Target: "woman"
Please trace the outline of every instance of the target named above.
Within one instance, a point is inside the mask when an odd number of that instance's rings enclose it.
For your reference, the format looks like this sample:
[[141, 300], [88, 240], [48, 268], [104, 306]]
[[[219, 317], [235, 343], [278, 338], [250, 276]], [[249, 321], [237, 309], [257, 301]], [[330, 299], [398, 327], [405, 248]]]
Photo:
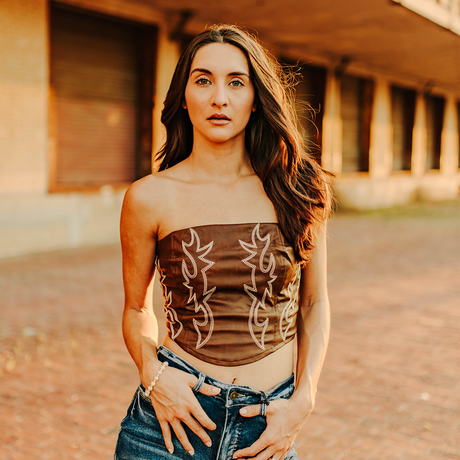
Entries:
[[[125, 305], [123, 331], [126, 345], [138, 368], [141, 382], [119, 432], [116, 459], [187, 458], [210, 459], [250, 458], [298, 459], [292, 444], [314, 406], [317, 385], [326, 350], [329, 332], [329, 311], [326, 287], [326, 257], [324, 224], [329, 214], [331, 199], [327, 175], [303, 149], [290, 96], [278, 65], [252, 36], [234, 26], [217, 26], [200, 34], [189, 45], [178, 62], [161, 117], [167, 131], [167, 140], [159, 155], [160, 171], [133, 184], [126, 194], [121, 219]], [[163, 345], [157, 348], [157, 324], [151, 308], [151, 284], [156, 268], [162, 285], [168, 329]]]

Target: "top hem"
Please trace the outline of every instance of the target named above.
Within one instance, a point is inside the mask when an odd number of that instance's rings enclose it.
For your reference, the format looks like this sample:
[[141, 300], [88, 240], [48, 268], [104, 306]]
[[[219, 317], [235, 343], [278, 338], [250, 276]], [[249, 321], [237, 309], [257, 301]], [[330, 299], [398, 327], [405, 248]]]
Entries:
[[201, 224], [189, 227], [180, 228], [172, 231], [162, 238], [157, 240], [157, 244], [177, 233], [188, 230], [198, 228], [203, 228], [207, 227], [220, 226], [220, 227], [224, 226], [228, 227], [233, 226], [241, 226], [248, 225], [267, 224], [274, 225], [279, 227], [279, 223], [271, 221], [263, 221], [259, 222], [249, 222], [227, 223], [223, 223]]

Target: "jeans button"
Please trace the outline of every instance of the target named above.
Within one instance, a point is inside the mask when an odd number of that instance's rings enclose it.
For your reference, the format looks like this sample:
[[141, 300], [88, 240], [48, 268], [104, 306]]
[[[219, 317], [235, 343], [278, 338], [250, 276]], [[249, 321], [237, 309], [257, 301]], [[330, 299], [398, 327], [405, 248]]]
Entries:
[[238, 392], [234, 391], [232, 391], [229, 396], [231, 400], [233, 400], [237, 399], [239, 395]]

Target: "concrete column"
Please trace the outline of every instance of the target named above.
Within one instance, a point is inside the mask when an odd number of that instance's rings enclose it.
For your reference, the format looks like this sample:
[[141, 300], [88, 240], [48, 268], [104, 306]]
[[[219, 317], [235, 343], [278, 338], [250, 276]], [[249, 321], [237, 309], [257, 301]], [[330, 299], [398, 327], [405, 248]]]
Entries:
[[0, 75], [0, 195], [35, 193], [46, 193], [48, 183], [48, 59], [47, 0], [15, 0], [17, 1], [1, 1], [0, 26]]
[[446, 174], [448, 175], [456, 173], [458, 170], [459, 144], [459, 138], [456, 101], [453, 96], [448, 96], [446, 99], [443, 126], [441, 137], [441, 148], [440, 169], [442, 174]]
[[413, 133], [412, 159], [412, 163], [411, 167], [413, 176], [419, 176], [424, 174], [426, 167], [427, 143], [426, 116], [426, 108], [425, 99], [423, 93], [418, 93], [416, 99], [415, 115]]
[[389, 85], [386, 79], [382, 77], [375, 78], [374, 94], [370, 138], [369, 165], [369, 173], [371, 177], [384, 177], [390, 175], [392, 168], [392, 132], [391, 109], [391, 94]]
[[340, 113], [341, 108], [340, 95], [340, 82], [335, 76], [333, 70], [330, 69], [327, 76], [325, 98], [325, 104], [323, 122], [322, 149], [322, 163], [325, 169], [337, 173], [341, 173], [342, 161], [342, 123]]
[[153, 115], [153, 150], [152, 154], [155, 155], [164, 143], [165, 139], [165, 130], [160, 120], [164, 102], [176, 64], [180, 55], [178, 45], [170, 41], [168, 37], [168, 31], [164, 24], [159, 24], [158, 48], [156, 74], [155, 101]]

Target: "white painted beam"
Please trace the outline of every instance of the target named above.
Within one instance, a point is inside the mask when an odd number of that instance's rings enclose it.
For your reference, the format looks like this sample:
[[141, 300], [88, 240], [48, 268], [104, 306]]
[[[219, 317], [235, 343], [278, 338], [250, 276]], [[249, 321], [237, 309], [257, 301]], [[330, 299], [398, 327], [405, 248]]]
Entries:
[[334, 74], [333, 70], [329, 68], [327, 78], [326, 85], [325, 104], [323, 122], [322, 155], [322, 164], [326, 169], [335, 173], [340, 173], [342, 168], [342, 132], [341, 109], [340, 83]]
[[459, 144], [459, 137], [457, 116], [458, 116], [455, 98], [449, 95], [446, 100], [445, 106], [443, 127], [441, 137], [441, 152], [440, 165], [441, 173], [446, 175], [455, 174], [458, 170]]
[[412, 164], [411, 170], [413, 175], [420, 176], [425, 172], [426, 167], [427, 145], [426, 116], [426, 108], [425, 99], [423, 93], [419, 91], [416, 98], [415, 116], [413, 132]]
[[458, 1], [450, 0], [442, 0], [438, 2], [435, 0], [392, 0], [396, 3], [400, 4], [405, 7], [441, 26], [446, 28], [459, 35], [460, 35], [460, 15]]
[[390, 175], [392, 168], [392, 132], [391, 109], [391, 94], [388, 82], [384, 77], [376, 77], [374, 85], [374, 95], [370, 139], [369, 166], [369, 172], [371, 177], [384, 177]]

